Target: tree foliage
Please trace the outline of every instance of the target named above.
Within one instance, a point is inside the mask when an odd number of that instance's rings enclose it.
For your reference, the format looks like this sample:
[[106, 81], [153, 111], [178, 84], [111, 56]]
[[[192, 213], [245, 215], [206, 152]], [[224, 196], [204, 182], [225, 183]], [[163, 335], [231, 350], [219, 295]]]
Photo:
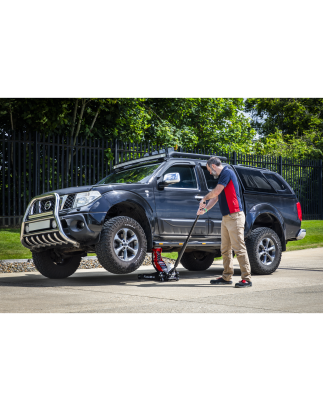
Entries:
[[[35, 98], [7, 99], [1, 98], [0, 103], [0, 130], [38, 131], [45, 134], [50, 133], [63, 134], [71, 138], [74, 145], [79, 138], [82, 143], [86, 138], [93, 137], [101, 139], [116, 139], [126, 142], [151, 142], [152, 144], [191, 148], [210, 149], [214, 152], [221, 151], [238, 151], [243, 153], [277, 155], [305, 158], [323, 158], [323, 99], [299, 98], [252, 98], [245, 101], [240, 98], [66, 98], [59, 99], [49, 98]], [[244, 110], [251, 115], [251, 119], [244, 114]], [[255, 138], [256, 132], [260, 135], [259, 139]], [[107, 153], [107, 157], [112, 157], [112, 153]]]
[[323, 99], [313, 98], [253, 98], [246, 100], [245, 108], [252, 118], [252, 125], [262, 137], [255, 144], [255, 149], [258, 154], [271, 154], [301, 158], [323, 158]]
[[78, 137], [85, 138], [92, 136], [99, 138], [117, 139], [127, 142], [139, 142], [150, 141], [154, 144], [161, 145], [206, 148], [211, 148], [215, 151], [220, 150], [239, 150], [247, 152], [252, 145], [252, 139], [255, 134], [254, 130], [250, 125], [250, 120], [243, 115], [243, 99], [234, 98], [230, 99], [212, 98], [197, 99], [191, 98], [128, 98], [108, 99], [88, 98], [66, 99], [36, 99], [24, 98], [22, 99], [0, 99], [0, 129], [7, 130], [36, 130], [43, 133], [63, 133], [71, 137], [74, 143]]

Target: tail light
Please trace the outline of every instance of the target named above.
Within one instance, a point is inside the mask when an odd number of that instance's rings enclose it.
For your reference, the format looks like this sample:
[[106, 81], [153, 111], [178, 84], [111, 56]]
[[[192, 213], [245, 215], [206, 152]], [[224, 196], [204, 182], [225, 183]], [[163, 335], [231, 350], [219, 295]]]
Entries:
[[296, 205], [297, 207], [298, 217], [301, 222], [302, 220], [302, 212], [301, 205], [298, 201]]

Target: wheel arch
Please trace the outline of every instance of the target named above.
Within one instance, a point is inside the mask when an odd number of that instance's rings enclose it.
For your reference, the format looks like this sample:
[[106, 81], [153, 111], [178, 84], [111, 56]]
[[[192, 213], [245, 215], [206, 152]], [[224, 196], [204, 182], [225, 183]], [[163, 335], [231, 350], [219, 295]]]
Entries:
[[122, 216], [126, 216], [131, 218], [135, 220], [140, 224], [144, 231], [146, 236], [147, 242], [147, 250], [150, 250], [153, 246], [151, 225], [150, 224], [150, 215], [147, 216], [147, 211], [142, 204], [140, 204], [132, 199], [129, 199], [119, 202], [118, 202], [111, 206], [105, 217], [105, 221], [106, 221], [114, 217]]
[[282, 251], [286, 251], [286, 229], [283, 217], [276, 208], [269, 204], [258, 204], [250, 209], [246, 219], [246, 233], [245, 237], [247, 238], [255, 228], [262, 227], [267, 227], [272, 229], [277, 234], [280, 239], [282, 247]]

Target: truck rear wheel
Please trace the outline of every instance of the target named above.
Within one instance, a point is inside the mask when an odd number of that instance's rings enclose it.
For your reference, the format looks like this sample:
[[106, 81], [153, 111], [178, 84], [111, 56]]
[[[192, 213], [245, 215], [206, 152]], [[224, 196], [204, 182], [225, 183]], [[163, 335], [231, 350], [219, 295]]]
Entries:
[[272, 229], [265, 227], [260, 227], [253, 230], [250, 236], [245, 240], [252, 274], [260, 274], [265, 275], [272, 274], [278, 267], [280, 263], [282, 255], [282, 249], [281, 242], [277, 234]]
[[112, 218], [106, 222], [103, 226], [99, 243], [96, 246], [96, 251], [98, 260], [103, 267], [108, 271], [115, 274], [125, 274], [130, 273], [138, 269], [142, 264], [145, 258], [147, 250], [147, 242], [145, 234], [139, 223], [130, 217], [122, 216]]
[[216, 255], [214, 253], [210, 253], [199, 251], [194, 251], [190, 252], [184, 252], [180, 262], [183, 266], [185, 268], [188, 270], [193, 271], [203, 271], [209, 268], [212, 264]]
[[53, 250], [47, 250], [40, 252], [32, 252], [33, 260], [35, 266], [40, 273], [44, 276], [51, 279], [61, 279], [66, 278], [72, 275], [77, 269], [81, 261], [81, 255], [61, 258], [63, 257], [58, 257]]

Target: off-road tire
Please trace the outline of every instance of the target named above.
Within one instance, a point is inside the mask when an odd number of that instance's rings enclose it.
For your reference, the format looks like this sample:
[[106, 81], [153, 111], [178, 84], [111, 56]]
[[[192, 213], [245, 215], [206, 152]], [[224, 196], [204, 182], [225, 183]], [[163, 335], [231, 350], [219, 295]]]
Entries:
[[180, 262], [183, 266], [185, 268], [190, 271], [203, 271], [209, 268], [212, 264], [216, 255], [214, 254], [216, 253], [211, 253], [196, 251], [192, 251], [194, 252], [184, 252]]
[[[104, 223], [101, 233], [100, 241], [96, 246], [96, 252], [98, 260], [103, 267], [108, 271], [115, 274], [128, 274], [138, 269], [142, 264], [145, 258], [147, 250], [147, 240], [143, 229], [137, 221], [129, 217], [122, 216], [112, 218]], [[134, 259], [128, 262], [120, 260], [117, 256], [114, 250], [114, 238], [116, 234], [121, 228], [129, 228], [134, 231], [138, 239], [139, 245], [137, 254]]]
[[44, 276], [51, 279], [63, 279], [68, 277], [72, 275], [76, 271], [80, 264], [81, 260], [81, 255], [65, 258], [60, 262], [55, 262], [56, 258], [53, 250], [46, 250], [41, 252], [32, 252], [33, 260], [35, 266], [40, 273]]
[[[281, 242], [278, 236], [272, 229], [265, 227], [261, 227], [253, 230], [250, 235], [245, 241], [250, 263], [251, 269], [251, 273], [254, 275], [267, 275], [271, 274], [276, 271], [280, 263], [282, 255], [282, 249]], [[262, 239], [267, 238], [272, 239], [275, 245], [275, 257], [273, 263], [267, 266], [263, 264], [260, 260], [259, 253], [259, 245]]]

